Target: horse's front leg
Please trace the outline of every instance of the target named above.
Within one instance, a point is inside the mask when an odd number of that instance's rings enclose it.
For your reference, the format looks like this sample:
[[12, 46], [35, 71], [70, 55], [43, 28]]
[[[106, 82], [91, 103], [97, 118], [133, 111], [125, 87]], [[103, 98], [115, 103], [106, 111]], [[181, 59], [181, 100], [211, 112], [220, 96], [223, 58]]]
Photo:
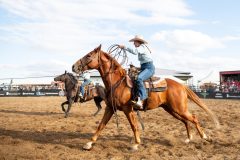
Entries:
[[139, 132], [136, 118], [135, 114], [133, 110], [130, 106], [126, 106], [128, 107], [124, 107], [126, 108], [123, 110], [131, 126], [132, 130], [134, 134], [135, 139], [135, 143], [131, 148], [131, 150], [135, 151], [138, 150], [138, 147], [141, 142], [140, 137], [140, 136]]
[[105, 110], [104, 115], [97, 129], [97, 130], [91, 139], [91, 141], [87, 143], [83, 146], [83, 149], [88, 150], [92, 149], [92, 145], [95, 141], [96, 142], [97, 139], [100, 133], [104, 128], [108, 122], [111, 118], [113, 114], [113, 112], [112, 107], [111, 109], [108, 105]]
[[69, 99], [68, 102], [68, 107], [66, 112], [65, 113], [65, 118], [67, 118], [70, 110], [73, 102], [72, 99]]
[[67, 112], [66, 111], [64, 107], [65, 104], [68, 104], [68, 101], [66, 101], [61, 104], [62, 110], [63, 112]]

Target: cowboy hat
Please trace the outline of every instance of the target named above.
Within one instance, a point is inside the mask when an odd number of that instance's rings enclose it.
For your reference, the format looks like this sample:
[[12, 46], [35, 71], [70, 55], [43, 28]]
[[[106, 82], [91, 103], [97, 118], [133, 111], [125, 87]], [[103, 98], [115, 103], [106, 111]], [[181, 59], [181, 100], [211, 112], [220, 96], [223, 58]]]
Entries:
[[134, 38], [129, 40], [129, 42], [130, 42], [138, 41], [146, 44], [148, 43], [144, 40], [142, 36], [138, 35], [137, 34]]

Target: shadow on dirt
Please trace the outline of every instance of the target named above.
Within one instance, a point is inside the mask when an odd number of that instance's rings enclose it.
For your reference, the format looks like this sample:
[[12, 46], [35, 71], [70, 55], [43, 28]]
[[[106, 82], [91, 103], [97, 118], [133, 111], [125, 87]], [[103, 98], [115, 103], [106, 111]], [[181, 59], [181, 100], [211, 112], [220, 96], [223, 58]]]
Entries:
[[5, 113], [19, 114], [26, 115], [35, 115], [39, 116], [54, 115], [58, 115], [63, 113], [49, 112], [31, 112], [21, 111], [7, 110], [0, 110], [0, 112]]
[[[37, 131], [23, 131], [7, 130], [0, 128], [0, 136], [4, 136], [0, 139], [2, 139], [4, 144], [4, 138], [9, 137], [13, 139], [21, 139], [19, 140], [34, 142], [44, 144], [48, 144], [46, 143], [53, 144], [57, 144], [66, 146], [72, 148], [76, 148], [78, 149], [85, 144], [86, 140], [90, 140], [93, 134], [91, 133], [69, 132], [65, 132], [45, 131], [41, 132]], [[115, 135], [111, 136], [103, 135], [99, 137], [99, 141], [105, 142], [106, 141], [121, 141], [125, 142], [130, 143], [133, 138], [133, 137], [128, 136], [124, 135]], [[164, 146], [172, 147], [172, 145], [170, 141], [166, 139], [157, 139], [159, 138], [153, 139], [145, 137], [144, 138], [144, 142], [148, 143], [150, 142], [151, 143], [160, 144]]]
[[[25, 141], [37, 142], [38, 143], [45, 144], [49, 143], [50, 144], [58, 144], [73, 148], [71, 147], [74, 145], [69, 142], [75, 139], [91, 139], [89, 138], [93, 135], [88, 133], [83, 133], [75, 132], [77, 133], [68, 132], [64, 132], [46, 131], [42, 132], [34, 131], [23, 131], [7, 130], [0, 128], [0, 136], [4, 136], [1, 139], [3, 144], [4, 142], [4, 138], [10, 137], [13, 139], [19, 139]], [[79, 146], [84, 144], [80, 142], [80, 144], [79, 143], [79, 141], [73, 143], [78, 143]]]

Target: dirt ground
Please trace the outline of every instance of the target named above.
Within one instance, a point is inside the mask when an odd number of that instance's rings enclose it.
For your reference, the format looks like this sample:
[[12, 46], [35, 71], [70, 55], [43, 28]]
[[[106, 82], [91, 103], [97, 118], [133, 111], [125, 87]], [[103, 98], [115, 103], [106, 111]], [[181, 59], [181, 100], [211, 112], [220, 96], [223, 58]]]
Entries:
[[84, 151], [81, 146], [88, 142], [95, 131], [103, 115], [104, 109], [96, 116], [92, 116], [97, 109], [92, 101], [82, 104], [74, 104], [69, 118], [64, 118], [64, 115], [60, 108], [60, 104], [66, 99], [62, 97], [2, 97], [0, 100], [0, 160], [4, 159], [8, 160], [15, 159], [79, 159], [83, 160], [96, 159], [102, 159], [119, 160], [125, 159], [134, 160], [139, 159], [143, 160], [160, 159], [172, 160], [179, 159], [236, 159], [240, 160], [240, 100], [203, 100], [217, 116], [222, 127], [217, 130], [210, 118], [204, 111], [193, 103], [189, 103], [189, 108], [199, 119], [207, 135], [212, 137], [213, 141], [208, 142], [201, 139], [192, 124], [193, 141], [188, 144], [184, 142], [187, 137], [184, 124], [174, 118], [161, 108], [141, 113], [145, 126], [144, 132], [139, 125], [141, 131], [142, 143], [137, 152], [131, 152], [129, 148], [133, 139], [133, 134], [127, 120], [122, 112], [118, 111], [119, 127], [117, 128], [116, 121], [116, 117], [113, 117], [101, 134], [97, 142], [91, 151]]

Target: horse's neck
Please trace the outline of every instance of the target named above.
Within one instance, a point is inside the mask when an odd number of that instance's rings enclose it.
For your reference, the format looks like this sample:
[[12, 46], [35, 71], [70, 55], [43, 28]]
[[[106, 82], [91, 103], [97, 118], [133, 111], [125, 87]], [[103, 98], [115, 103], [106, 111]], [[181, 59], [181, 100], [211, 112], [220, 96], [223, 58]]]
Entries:
[[[108, 91], [114, 84], [115, 84], [122, 79], [121, 70], [124, 70], [116, 60], [112, 59], [109, 57], [108, 56], [108, 60], [109, 61], [105, 62], [100, 58], [102, 64], [99, 68], [98, 70], [101, 76], [105, 86]], [[119, 71], [116, 71], [117, 70]]]
[[68, 78], [65, 82], [65, 90], [68, 91], [72, 90], [75, 86], [75, 84], [69, 79]]

